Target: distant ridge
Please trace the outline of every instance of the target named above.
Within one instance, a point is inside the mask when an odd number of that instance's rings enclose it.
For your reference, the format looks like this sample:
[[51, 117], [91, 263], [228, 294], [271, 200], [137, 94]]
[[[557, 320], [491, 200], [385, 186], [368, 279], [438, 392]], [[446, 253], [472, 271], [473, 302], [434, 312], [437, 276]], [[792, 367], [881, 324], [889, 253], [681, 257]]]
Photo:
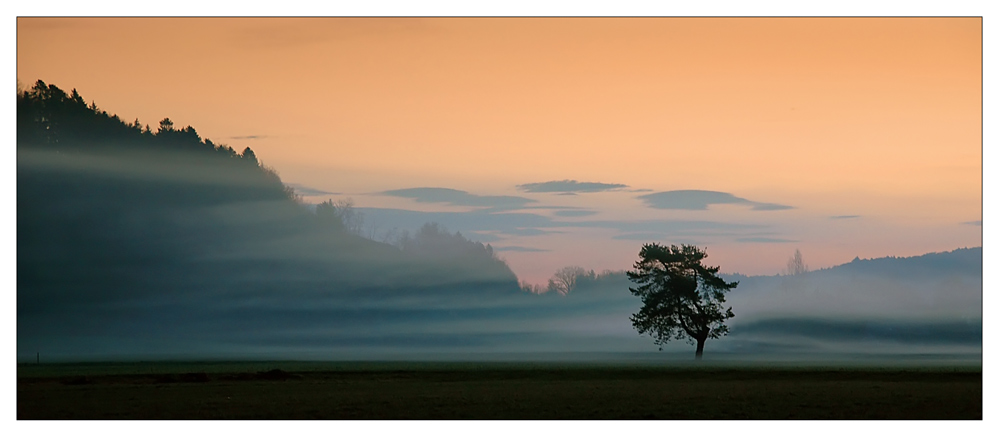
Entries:
[[[982, 246], [976, 247], [960, 248], [944, 252], [932, 252], [920, 255], [905, 257], [888, 256], [868, 259], [855, 258], [850, 262], [830, 267], [813, 270], [805, 274], [809, 276], [832, 274], [854, 274], [875, 275], [897, 277], [901, 276], [955, 274], [967, 275], [982, 274], [983, 264], [983, 255]], [[779, 274], [752, 276], [735, 273], [736, 274], [725, 274], [726, 278], [742, 279], [754, 277], [783, 277]]]
[[895, 257], [891, 256], [871, 259], [864, 259], [856, 258], [849, 263], [817, 271], [838, 270], [843, 272], [877, 274], [894, 276], [933, 272], [939, 274], [945, 273], [982, 274], [982, 247], [973, 247], [971, 248], [961, 248], [946, 252], [936, 252], [910, 257]]

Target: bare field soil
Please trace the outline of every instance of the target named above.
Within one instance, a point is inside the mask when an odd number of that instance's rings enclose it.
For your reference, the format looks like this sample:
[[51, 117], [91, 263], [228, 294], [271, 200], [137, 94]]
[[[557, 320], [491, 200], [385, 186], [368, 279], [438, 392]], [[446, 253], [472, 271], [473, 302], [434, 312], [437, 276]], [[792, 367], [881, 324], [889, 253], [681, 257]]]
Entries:
[[34, 365], [18, 365], [17, 419], [361, 419], [380, 420], [403, 419], [627, 419], [982, 419], [982, 368], [786, 368], [599, 366], [546, 364], [374, 363], [276, 363], [149, 363]]

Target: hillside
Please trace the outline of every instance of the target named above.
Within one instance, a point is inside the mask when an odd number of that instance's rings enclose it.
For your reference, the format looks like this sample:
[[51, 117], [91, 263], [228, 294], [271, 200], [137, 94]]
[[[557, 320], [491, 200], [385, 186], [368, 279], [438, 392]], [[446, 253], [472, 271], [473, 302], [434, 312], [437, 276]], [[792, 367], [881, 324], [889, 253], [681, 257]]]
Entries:
[[792, 316], [813, 314], [825, 317], [908, 318], [935, 319], [946, 318], [980, 320], [982, 295], [982, 247], [975, 247], [911, 257], [887, 257], [872, 259], [857, 259], [845, 264], [792, 276], [779, 276], [731, 277], [741, 281], [733, 296], [746, 302], [742, 316], [754, 316], [758, 314]]
[[[287, 330], [308, 322], [330, 326], [359, 315], [340, 312], [320, 316], [306, 310], [318, 307], [353, 307], [405, 297], [459, 302], [519, 295], [516, 276], [488, 248], [432, 226], [413, 236], [405, 248], [363, 239], [296, 201], [294, 191], [285, 187], [277, 174], [260, 163], [249, 147], [240, 152], [200, 137], [192, 127], [178, 129], [166, 118], [155, 131], [136, 122], [129, 124], [87, 102], [74, 90], [71, 94], [39, 81], [32, 89], [18, 94], [17, 201], [18, 350], [68, 354], [161, 351], [183, 353], [222, 343], [249, 343], [271, 332]], [[382, 318], [377, 311], [366, 310], [363, 318]]]

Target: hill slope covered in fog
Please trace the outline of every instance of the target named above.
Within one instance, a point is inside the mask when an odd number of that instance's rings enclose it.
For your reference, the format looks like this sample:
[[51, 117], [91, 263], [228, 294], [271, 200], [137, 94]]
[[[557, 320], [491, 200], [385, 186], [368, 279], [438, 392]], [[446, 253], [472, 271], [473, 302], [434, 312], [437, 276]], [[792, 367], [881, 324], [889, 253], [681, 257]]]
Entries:
[[[515, 274], [486, 247], [430, 225], [410, 237], [402, 248], [368, 240], [348, 232], [336, 215], [317, 213], [295, 200], [294, 192], [283, 185], [276, 173], [260, 164], [249, 147], [240, 152], [200, 137], [192, 127], [178, 129], [166, 118], [155, 131], [136, 122], [129, 124], [85, 102], [75, 90], [70, 94], [41, 81], [18, 95], [17, 202], [18, 284], [18, 351], [72, 353], [158, 350], [186, 352], [211, 343], [252, 340], [275, 328], [286, 329], [316, 319], [307, 308], [375, 302], [401, 296], [427, 296], [441, 301], [501, 298], [520, 293]], [[359, 318], [346, 312], [322, 317], [327, 326], [336, 328], [339, 320]], [[144, 347], [142, 341], [153, 341], [155, 346]]]

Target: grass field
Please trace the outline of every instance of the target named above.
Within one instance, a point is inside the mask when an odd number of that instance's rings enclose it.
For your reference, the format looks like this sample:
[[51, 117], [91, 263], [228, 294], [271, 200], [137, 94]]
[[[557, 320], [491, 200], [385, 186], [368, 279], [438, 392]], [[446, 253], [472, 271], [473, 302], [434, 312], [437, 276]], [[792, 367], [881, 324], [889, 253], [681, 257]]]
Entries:
[[219, 363], [119, 363], [18, 365], [17, 419], [532, 419], [982, 419], [982, 367], [785, 367], [605, 365], [534, 363], [219, 362]]

